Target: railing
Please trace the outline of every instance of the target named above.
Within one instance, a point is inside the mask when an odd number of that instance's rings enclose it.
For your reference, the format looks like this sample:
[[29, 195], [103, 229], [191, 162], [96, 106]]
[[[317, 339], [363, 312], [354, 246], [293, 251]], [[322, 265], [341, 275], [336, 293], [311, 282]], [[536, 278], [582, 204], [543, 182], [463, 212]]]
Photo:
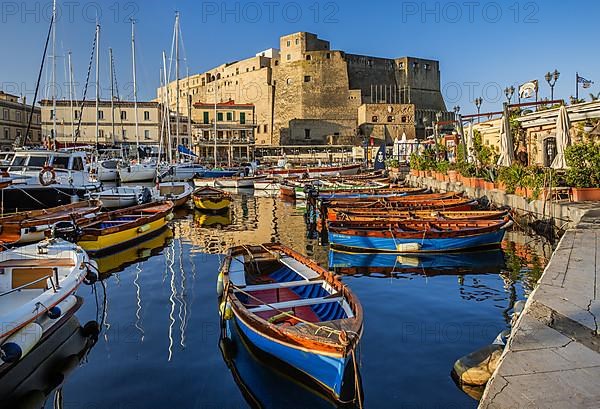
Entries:
[[22, 285], [16, 288], [10, 290], [6, 292], [0, 294], [0, 297], [14, 293], [22, 290], [34, 284], [36, 284], [44, 280], [50, 279], [50, 281], [54, 290], [55, 293], [57, 291], [55, 284], [52, 279], [52, 275], [47, 275], [31, 282]]

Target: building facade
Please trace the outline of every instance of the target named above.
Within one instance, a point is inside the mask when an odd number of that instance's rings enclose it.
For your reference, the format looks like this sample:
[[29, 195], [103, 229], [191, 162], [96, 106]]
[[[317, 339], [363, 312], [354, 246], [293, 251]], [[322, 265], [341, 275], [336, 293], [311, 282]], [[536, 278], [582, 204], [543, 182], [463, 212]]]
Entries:
[[27, 105], [25, 97], [22, 98], [0, 91], [0, 149], [4, 151], [12, 150], [15, 143], [20, 144], [27, 143], [33, 145], [40, 145], [42, 140], [41, 121], [41, 111], [39, 107], [34, 107], [30, 130], [26, 142], [24, 136], [27, 131], [29, 121], [32, 111], [31, 105]]
[[162, 119], [162, 106], [155, 102], [138, 102], [137, 107], [138, 134], [136, 137], [136, 112], [134, 103], [127, 101], [116, 101], [112, 104], [108, 101], [100, 101], [98, 112], [98, 136], [96, 140], [96, 101], [86, 101], [82, 108], [82, 101], [56, 101], [56, 114], [53, 110], [53, 102], [49, 100], [41, 101], [42, 137], [52, 140], [53, 136], [54, 119], [53, 115], [56, 115], [56, 142], [62, 145], [73, 143], [82, 144], [124, 144], [128, 145], [135, 144], [139, 137], [139, 144], [150, 145], [158, 145]]
[[[232, 100], [218, 104], [201, 102], [194, 104], [192, 112], [192, 116], [194, 131], [195, 149], [202, 158], [215, 158], [215, 144], [217, 161], [225, 162], [248, 161], [252, 159], [254, 150], [255, 141], [254, 137], [257, 126], [255, 119], [255, 107], [251, 104], [239, 104]], [[216, 145], [215, 142], [215, 126], [216, 128]]]
[[[238, 104], [251, 104], [255, 106], [256, 129], [255, 140], [257, 145], [273, 146], [333, 143], [359, 139], [359, 108], [365, 104], [403, 104], [414, 105], [413, 111], [447, 111], [441, 94], [439, 62], [409, 57], [393, 59], [372, 57], [352, 54], [337, 50], [332, 50], [329, 42], [318, 38], [315, 34], [300, 32], [280, 37], [279, 49], [268, 49], [251, 58], [222, 65], [205, 73], [191, 76], [179, 81], [179, 109], [181, 113], [186, 113], [189, 96], [193, 104], [198, 102], [235, 100]], [[165, 88], [158, 88], [158, 102], [168, 96], [170, 109], [177, 109], [177, 84], [173, 82]], [[416, 113], [414, 127], [424, 129]]]

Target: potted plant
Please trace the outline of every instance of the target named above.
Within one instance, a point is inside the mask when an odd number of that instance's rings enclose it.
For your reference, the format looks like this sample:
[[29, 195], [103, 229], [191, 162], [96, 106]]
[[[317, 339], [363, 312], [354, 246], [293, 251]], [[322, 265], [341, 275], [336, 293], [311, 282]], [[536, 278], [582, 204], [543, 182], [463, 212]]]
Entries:
[[442, 182], [446, 180], [447, 173], [450, 165], [448, 161], [441, 161], [437, 163], [437, 180], [441, 182]]
[[399, 171], [399, 162], [398, 160], [394, 158], [391, 158], [386, 161], [386, 165], [390, 172], [398, 173]]
[[420, 172], [421, 160], [420, 156], [416, 153], [412, 153], [410, 157], [410, 172], [412, 176], [418, 177]]
[[600, 144], [592, 142], [584, 142], [569, 146], [565, 151], [565, 158], [568, 166], [567, 173], [567, 182], [572, 188], [573, 199], [576, 201], [600, 201]]

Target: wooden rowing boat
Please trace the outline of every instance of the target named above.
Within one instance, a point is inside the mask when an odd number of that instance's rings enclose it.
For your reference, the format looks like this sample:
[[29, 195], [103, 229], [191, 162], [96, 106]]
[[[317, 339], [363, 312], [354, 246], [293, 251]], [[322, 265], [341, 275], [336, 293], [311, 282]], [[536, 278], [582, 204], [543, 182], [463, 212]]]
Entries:
[[101, 203], [96, 200], [90, 200], [67, 205], [60, 206], [48, 209], [28, 211], [8, 215], [0, 218], [0, 242], [3, 246], [14, 244], [22, 244], [35, 242], [43, 240], [54, 224], [58, 222], [70, 220], [76, 220], [92, 216], [100, 211]]
[[361, 338], [363, 322], [362, 308], [354, 294], [336, 277], [312, 261], [286, 247], [276, 244], [259, 246], [241, 246], [230, 249], [221, 269], [218, 287], [223, 290], [224, 298], [220, 309], [227, 326], [234, 323], [246, 339], [256, 347], [306, 374], [338, 399], [345, 383], [357, 380], [352, 375], [357, 364], [354, 352]]
[[184, 206], [189, 200], [193, 192], [193, 189], [189, 183], [185, 182], [164, 182], [158, 184], [157, 189], [160, 200], [167, 200], [172, 201], [175, 208]]
[[208, 187], [204, 187], [196, 190], [192, 195], [195, 207], [200, 210], [206, 211], [219, 212], [228, 209], [231, 204], [232, 200], [231, 194], [216, 188]]
[[354, 251], [374, 251], [400, 253], [423, 253], [460, 251], [501, 245], [506, 229], [513, 223], [507, 218], [503, 220], [423, 221], [410, 220], [389, 222], [369, 221], [371, 222], [339, 221], [328, 222], [329, 241], [332, 247], [352, 249]]
[[345, 208], [352, 207], [356, 209], [360, 209], [417, 210], [441, 210], [464, 211], [473, 210], [478, 203], [477, 200], [465, 198], [437, 199], [424, 199], [410, 200], [410, 196], [405, 200], [388, 201], [384, 199], [372, 200], [363, 200], [359, 199], [347, 200], [339, 200], [325, 201], [323, 206], [327, 211], [327, 215], [331, 211], [338, 208]]
[[89, 253], [96, 255], [117, 251], [156, 233], [167, 225], [172, 218], [173, 202], [165, 201], [141, 205], [101, 214], [82, 223], [77, 223], [77, 240], [79, 245]]
[[356, 175], [359, 171], [362, 165], [358, 164], [353, 164], [349, 165], [333, 166], [309, 167], [303, 167], [284, 169], [278, 168], [268, 169], [264, 171], [264, 173], [271, 176], [284, 177], [288, 177], [292, 176], [301, 177], [305, 176], [312, 177], [337, 176], [346, 175]]

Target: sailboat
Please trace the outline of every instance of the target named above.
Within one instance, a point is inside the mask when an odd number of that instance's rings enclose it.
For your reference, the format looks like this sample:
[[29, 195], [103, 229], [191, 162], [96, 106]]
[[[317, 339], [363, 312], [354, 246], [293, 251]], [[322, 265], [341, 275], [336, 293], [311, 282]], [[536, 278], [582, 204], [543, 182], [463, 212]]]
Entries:
[[140, 155], [139, 132], [138, 106], [136, 74], [135, 31], [135, 21], [131, 20], [132, 29], [131, 33], [132, 53], [133, 79], [134, 106], [135, 116], [136, 150], [137, 159], [133, 162], [129, 163], [122, 163], [118, 170], [120, 180], [124, 183], [150, 181], [155, 178], [157, 168], [156, 163], [150, 162], [141, 162]]

